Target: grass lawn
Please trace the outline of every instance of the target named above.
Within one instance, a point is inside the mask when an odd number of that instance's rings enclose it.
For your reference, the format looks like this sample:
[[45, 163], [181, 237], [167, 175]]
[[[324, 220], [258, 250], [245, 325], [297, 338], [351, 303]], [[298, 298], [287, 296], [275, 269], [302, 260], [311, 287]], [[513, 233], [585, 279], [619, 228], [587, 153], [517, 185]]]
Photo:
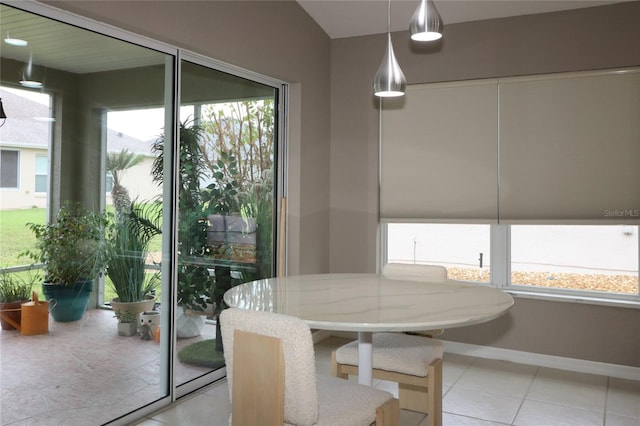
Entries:
[[42, 224], [46, 223], [46, 209], [42, 208], [34, 208], [30, 209], [8, 210], [0, 210], [0, 267], [3, 267], [32, 264], [32, 260], [27, 257], [19, 257], [20, 254], [35, 247], [36, 240], [33, 234], [26, 226], [29, 223], [33, 223]]
[[[33, 223], [42, 224], [46, 223], [46, 209], [42, 208], [31, 208], [33, 209], [0, 210], [0, 268], [15, 266], [32, 264], [34, 262], [28, 257], [24, 256], [20, 257], [20, 254], [35, 248], [36, 240], [33, 234], [26, 226], [29, 223]], [[105, 301], [109, 301], [116, 296], [109, 279], [105, 276]], [[161, 251], [161, 236], [156, 236], [151, 242], [149, 248], [151, 252], [157, 252]], [[35, 284], [33, 289], [39, 292], [41, 298], [43, 297], [40, 286], [40, 280], [36, 280]], [[28, 271], [17, 273], [26, 279], [29, 274]], [[42, 270], [31, 273], [35, 274], [39, 272], [42, 277]]]

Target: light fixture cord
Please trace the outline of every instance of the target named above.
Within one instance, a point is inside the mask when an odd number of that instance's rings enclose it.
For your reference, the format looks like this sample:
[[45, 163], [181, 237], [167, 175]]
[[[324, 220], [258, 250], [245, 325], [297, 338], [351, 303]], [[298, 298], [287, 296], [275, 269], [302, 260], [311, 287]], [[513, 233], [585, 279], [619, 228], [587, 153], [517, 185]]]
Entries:
[[388, 34], [390, 37], [390, 33], [391, 15], [391, 0], [388, 0]]

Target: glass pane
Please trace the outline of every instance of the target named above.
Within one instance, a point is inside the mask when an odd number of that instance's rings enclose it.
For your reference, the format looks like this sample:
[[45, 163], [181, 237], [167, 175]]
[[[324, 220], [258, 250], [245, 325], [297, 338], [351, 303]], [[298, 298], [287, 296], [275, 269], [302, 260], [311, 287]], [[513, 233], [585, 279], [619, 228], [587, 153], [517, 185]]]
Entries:
[[[186, 327], [178, 329], [179, 362], [176, 366], [177, 381], [181, 384], [224, 365], [220, 341], [216, 339], [216, 320], [222, 304], [222, 296], [231, 286], [255, 279], [274, 276], [273, 230], [274, 226], [275, 158], [275, 128], [277, 89], [188, 62], [182, 62], [182, 84], [180, 144], [180, 170], [178, 228], [179, 253], [178, 286], [178, 312], [187, 312], [176, 320]], [[190, 354], [196, 345], [209, 345], [214, 357], [205, 363]]]
[[438, 264], [447, 267], [448, 278], [478, 282], [490, 282], [490, 225], [449, 224], [391, 223], [388, 225], [387, 244], [387, 262], [394, 263]]
[[[52, 244], [53, 252], [62, 254], [60, 264], [71, 265], [64, 260], [79, 260], [94, 247], [108, 247], [110, 263], [116, 246], [114, 236], [118, 228], [114, 207], [107, 206], [109, 226], [98, 228], [91, 238], [106, 244], [88, 244], [85, 238], [79, 251], [72, 237], [86, 229], [77, 218], [67, 222], [53, 220], [65, 202], [79, 203], [95, 213], [105, 208], [104, 187], [107, 140], [118, 135], [108, 129], [107, 112], [154, 107], [169, 112], [173, 106], [167, 102], [174, 90], [171, 84], [174, 58], [167, 54], [13, 8], [2, 3], [0, 7], [0, 26], [3, 32], [28, 40], [28, 48], [3, 44], [0, 77], [4, 89], [1, 96], [8, 118], [1, 130], [3, 143], [6, 135], [21, 146], [20, 171], [21, 194], [32, 198], [13, 197], [23, 203], [15, 207], [24, 221], [39, 224], [71, 223], [75, 227], [67, 236], [68, 245]], [[103, 290], [97, 273], [89, 277], [87, 308], [78, 308], [80, 318], [59, 315], [61, 309], [78, 305], [63, 302], [62, 298], [52, 296], [41, 278], [32, 284], [40, 300], [57, 299], [49, 304], [49, 320], [44, 332], [36, 338], [22, 337], [19, 330], [1, 330], [0, 349], [2, 383], [17, 383], [10, 399], [2, 398], [0, 409], [4, 421], [11, 423], [58, 424], [105, 424], [159, 400], [169, 401], [169, 369], [170, 347], [168, 339], [142, 339], [137, 330], [139, 320], [137, 314], [115, 316], [113, 311], [99, 308]], [[8, 214], [2, 192], [2, 257], [5, 253], [5, 228], [25, 230], [24, 223], [6, 221]], [[27, 229], [28, 239], [16, 236], [9, 240], [22, 250], [37, 251], [35, 235]], [[47, 281], [54, 280], [53, 256], [46, 258]], [[158, 292], [169, 294], [168, 274], [164, 274]], [[141, 183], [131, 186], [131, 198], [142, 197]], [[169, 252], [162, 252], [156, 268], [168, 264]], [[164, 128], [171, 129], [164, 118], [157, 127], [156, 138]], [[56, 410], [46, 409], [46, 401], [56, 401]], [[134, 246], [128, 254], [137, 260], [139, 253]], [[44, 201], [48, 196], [49, 215], [45, 214]], [[20, 257], [19, 262], [31, 263], [34, 259]], [[35, 393], [43, 404], [32, 404]], [[47, 197], [33, 189], [48, 189]], [[140, 129], [144, 123], [139, 120], [131, 125]], [[121, 180], [129, 185], [132, 173]], [[160, 239], [170, 237], [170, 232], [162, 232]], [[78, 289], [73, 281], [66, 288]], [[171, 323], [161, 311], [161, 319]], [[170, 330], [167, 326], [163, 331], [166, 336]], [[162, 193], [158, 186], [153, 194]]]
[[[117, 250], [115, 260], [105, 276], [103, 302], [111, 304], [115, 311], [121, 306], [113, 304], [124, 302], [129, 303], [150, 300], [160, 303], [162, 291], [159, 285], [159, 265], [162, 259], [162, 206], [159, 201], [162, 197], [162, 180], [154, 180], [152, 172], [157, 156], [153, 151], [154, 144], [163, 132], [165, 110], [161, 108], [147, 108], [145, 109], [129, 109], [107, 112], [106, 119], [107, 127], [106, 138], [105, 183], [107, 208], [115, 214]], [[149, 302], [150, 309], [154, 307], [154, 303]]]
[[35, 187], [35, 192], [46, 193], [48, 184], [48, 157], [44, 155], [36, 155], [36, 164]]
[[18, 189], [19, 151], [13, 150], [0, 150], [0, 188], [13, 189]]
[[44, 193], [46, 193], [47, 189], [47, 176], [45, 175], [36, 175], [35, 178], [35, 192]]
[[36, 155], [35, 170], [37, 175], [47, 175], [48, 173], [48, 157], [45, 155]]
[[567, 226], [561, 225], [537, 226], [511, 225], [511, 284], [558, 289], [628, 294], [638, 295], [638, 249], [639, 243], [638, 226], [622, 225], [584, 226], [577, 225]]

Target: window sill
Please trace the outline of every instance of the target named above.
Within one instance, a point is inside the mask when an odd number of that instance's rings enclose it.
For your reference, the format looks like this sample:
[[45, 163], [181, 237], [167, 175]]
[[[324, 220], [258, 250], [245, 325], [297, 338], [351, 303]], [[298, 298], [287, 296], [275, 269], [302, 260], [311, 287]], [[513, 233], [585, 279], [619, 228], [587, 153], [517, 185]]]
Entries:
[[560, 302], [565, 302], [618, 307], [625, 308], [640, 309], [640, 300], [618, 299], [607, 298], [591, 296], [580, 295], [560, 294], [544, 292], [507, 289], [503, 290], [517, 298], [527, 298]]

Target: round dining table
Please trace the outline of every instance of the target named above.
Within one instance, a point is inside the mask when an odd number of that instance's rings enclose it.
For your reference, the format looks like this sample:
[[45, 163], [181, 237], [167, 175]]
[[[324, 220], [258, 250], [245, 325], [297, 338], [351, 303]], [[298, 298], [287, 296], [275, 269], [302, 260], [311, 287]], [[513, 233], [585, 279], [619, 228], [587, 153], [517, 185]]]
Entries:
[[469, 282], [448, 279], [440, 282], [431, 282], [391, 279], [378, 274], [317, 274], [289, 276], [256, 280], [232, 288], [224, 294], [224, 302], [231, 307], [272, 312], [297, 317], [307, 322], [312, 329], [335, 331], [358, 332], [359, 373], [359, 383], [367, 385], [372, 384], [372, 333], [433, 330], [465, 326], [486, 322], [501, 316], [513, 306], [514, 301], [511, 295], [496, 288]]

